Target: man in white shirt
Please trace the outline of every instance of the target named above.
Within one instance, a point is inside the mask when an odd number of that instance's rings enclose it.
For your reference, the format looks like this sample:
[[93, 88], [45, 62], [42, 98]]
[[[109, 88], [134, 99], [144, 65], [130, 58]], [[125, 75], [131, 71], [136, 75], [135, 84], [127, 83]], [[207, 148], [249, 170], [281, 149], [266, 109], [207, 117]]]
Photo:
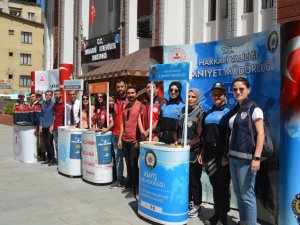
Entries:
[[75, 90], [69, 90], [68, 95], [69, 93], [70, 103], [69, 101], [66, 105], [66, 121], [68, 126], [71, 126], [78, 127], [80, 120], [80, 100], [76, 99], [76, 96], [77, 94]]

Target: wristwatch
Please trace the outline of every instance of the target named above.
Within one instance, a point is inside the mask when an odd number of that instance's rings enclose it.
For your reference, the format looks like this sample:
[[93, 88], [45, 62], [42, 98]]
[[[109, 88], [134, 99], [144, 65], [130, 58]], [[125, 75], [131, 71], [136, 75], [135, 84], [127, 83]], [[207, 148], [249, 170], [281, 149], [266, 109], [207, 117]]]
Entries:
[[260, 161], [261, 157], [253, 156], [253, 160], [256, 161]]

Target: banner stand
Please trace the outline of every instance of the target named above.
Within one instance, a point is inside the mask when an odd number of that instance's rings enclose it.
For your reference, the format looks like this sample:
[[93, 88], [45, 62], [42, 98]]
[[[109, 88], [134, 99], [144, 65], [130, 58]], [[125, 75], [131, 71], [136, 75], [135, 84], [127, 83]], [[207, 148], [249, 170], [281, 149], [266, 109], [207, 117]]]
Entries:
[[[112, 134], [110, 131], [103, 134], [94, 130], [84, 130], [82, 134], [82, 179], [87, 182], [93, 184], [105, 184], [113, 182], [112, 166], [111, 145]], [[107, 128], [109, 125], [109, 82], [102, 82], [100, 83], [93, 83], [88, 85], [89, 100], [91, 98], [91, 94], [103, 93], [107, 93], [106, 109], [106, 120]], [[89, 106], [89, 126], [91, 129], [91, 100]], [[96, 128], [98, 128], [98, 122], [96, 122]], [[100, 117], [98, 120], [100, 119], [101, 123], [104, 124]], [[94, 100], [97, 101], [97, 99]], [[100, 114], [101, 117], [101, 111]]]
[[[77, 178], [82, 176], [81, 167], [81, 160], [82, 140], [81, 136], [82, 132], [82, 105], [80, 100], [80, 128], [76, 128], [71, 126], [64, 126], [58, 127], [58, 173], [66, 176], [72, 178]], [[83, 85], [83, 80], [64, 80], [64, 91], [65, 113], [65, 124], [67, 124], [66, 96], [66, 91], [72, 90], [79, 91], [79, 99], [82, 99]]]
[[174, 146], [163, 143], [152, 142], [153, 98], [153, 81], [166, 80], [186, 80], [185, 115], [185, 121], [187, 121], [188, 111], [187, 104], [188, 100], [189, 80], [191, 77], [190, 63], [180, 63], [176, 64], [162, 64], [150, 66], [151, 93], [149, 142], [140, 142], [140, 154], [139, 161], [140, 169], [138, 210], [138, 214], [154, 222], [164, 224], [186, 224], [188, 221], [188, 195], [189, 173], [189, 154], [190, 149], [187, 143], [187, 122], [184, 123], [184, 143], [183, 147], [179, 146]]

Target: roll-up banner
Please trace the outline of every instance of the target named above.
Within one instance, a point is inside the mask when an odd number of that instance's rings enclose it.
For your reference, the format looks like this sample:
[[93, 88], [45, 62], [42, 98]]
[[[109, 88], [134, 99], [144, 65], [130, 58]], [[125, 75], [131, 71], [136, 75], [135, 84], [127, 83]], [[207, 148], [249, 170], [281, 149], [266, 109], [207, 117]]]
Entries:
[[299, 176], [300, 144], [300, 21], [295, 21], [285, 24], [281, 27], [282, 41], [281, 73], [282, 77], [281, 96], [281, 140], [280, 163], [279, 190], [279, 203], [278, 224], [282, 225], [286, 224], [293, 225], [300, 224], [300, 180]]
[[[164, 63], [168, 64], [171, 63], [190, 62], [192, 65], [192, 79], [190, 82], [190, 88], [197, 88], [201, 90], [202, 97], [200, 103], [206, 111], [213, 105], [210, 95], [210, 89], [216, 81], [225, 83], [227, 91], [227, 104], [232, 107], [236, 105], [231, 85], [233, 80], [240, 76], [246, 77], [249, 81], [251, 86], [251, 98], [259, 104], [263, 111], [265, 121], [269, 128], [275, 149], [276, 153], [272, 159], [262, 163], [260, 171], [257, 176], [256, 183], [256, 192], [258, 208], [258, 217], [263, 220], [268, 222], [274, 224], [277, 216], [278, 202], [278, 185], [279, 163], [280, 125], [280, 26], [275, 26], [268, 30], [250, 35], [213, 42], [188, 45], [164, 46]], [[202, 196], [209, 196], [203, 201], [212, 201], [212, 194], [211, 190], [202, 190], [207, 193]], [[168, 97], [168, 91], [169, 81], [165, 81], [164, 88], [164, 94]], [[211, 187], [208, 179], [202, 179], [204, 187]], [[185, 93], [185, 87], [183, 83], [182, 93]], [[235, 203], [231, 203], [231, 207], [237, 207]]]

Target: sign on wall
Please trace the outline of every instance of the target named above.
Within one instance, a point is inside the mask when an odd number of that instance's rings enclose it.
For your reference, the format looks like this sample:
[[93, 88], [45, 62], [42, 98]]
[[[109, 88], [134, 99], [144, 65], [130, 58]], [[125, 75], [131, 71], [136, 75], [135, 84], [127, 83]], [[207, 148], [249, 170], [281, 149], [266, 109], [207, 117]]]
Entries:
[[120, 58], [120, 34], [118, 33], [113, 33], [105, 35], [93, 39], [87, 40], [82, 42], [81, 55], [83, 65], [84, 64], [101, 61]]

